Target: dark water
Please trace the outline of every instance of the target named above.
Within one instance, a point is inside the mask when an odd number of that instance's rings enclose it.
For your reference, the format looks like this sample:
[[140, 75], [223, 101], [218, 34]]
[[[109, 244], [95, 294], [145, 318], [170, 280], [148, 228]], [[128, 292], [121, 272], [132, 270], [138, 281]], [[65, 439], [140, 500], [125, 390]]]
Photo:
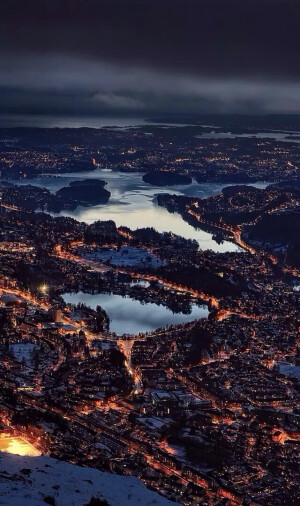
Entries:
[[98, 305], [105, 309], [110, 319], [110, 330], [120, 335], [124, 334], [137, 334], [152, 331], [158, 328], [173, 324], [178, 324], [187, 322], [204, 317], [208, 316], [208, 310], [206, 306], [198, 306], [194, 303], [191, 307], [192, 311], [188, 315], [181, 313], [174, 313], [166, 307], [152, 303], [142, 303], [129, 297], [122, 297], [121, 295], [109, 294], [90, 294], [80, 292], [76, 293], [67, 293], [63, 295], [65, 302], [74, 304], [83, 303], [94, 309]]

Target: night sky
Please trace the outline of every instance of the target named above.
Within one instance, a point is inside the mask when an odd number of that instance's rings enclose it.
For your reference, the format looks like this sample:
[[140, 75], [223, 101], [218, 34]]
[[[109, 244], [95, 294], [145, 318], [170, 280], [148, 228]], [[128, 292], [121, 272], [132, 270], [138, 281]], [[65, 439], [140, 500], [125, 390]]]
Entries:
[[0, 124], [9, 120], [18, 123], [18, 117], [37, 115], [116, 116], [140, 116], [182, 112], [193, 113], [300, 113], [299, 59], [300, 0], [50, 0], [0, 0]]

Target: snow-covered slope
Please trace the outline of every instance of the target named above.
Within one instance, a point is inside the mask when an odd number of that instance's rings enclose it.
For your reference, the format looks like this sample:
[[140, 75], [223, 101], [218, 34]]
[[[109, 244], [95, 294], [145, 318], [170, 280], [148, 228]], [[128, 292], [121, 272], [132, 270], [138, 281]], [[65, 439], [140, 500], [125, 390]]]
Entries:
[[[92, 496], [105, 499], [110, 506], [174, 506], [174, 503], [149, 490], [137, 479], [133, 477], [119, 476], [105, 473], [89, 468], [79, 467], [47, 457], [23, 457], [4, 453], [0, 453], [0, 505], [17, 506], [38, 506], [49, 503], [49, 498], [55, 506], [82, 506], [89, 502]], [[48, 497], [47, 502], [43, 500]]]

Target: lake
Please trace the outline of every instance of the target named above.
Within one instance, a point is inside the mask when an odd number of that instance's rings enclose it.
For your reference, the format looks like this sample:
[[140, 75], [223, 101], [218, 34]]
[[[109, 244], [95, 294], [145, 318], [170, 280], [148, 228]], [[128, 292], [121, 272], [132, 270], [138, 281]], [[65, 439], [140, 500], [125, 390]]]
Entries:
[[116, 332], [118, 335], [127, 334], [135, 335], [139, 333], [150, 332], [160, 327], [166, 327], [167, 325], [185, 323], [208, 316], [208, 310], [206, 305], [200, 306], [193, 304], [191, 306], [191, 314], [174, 313], [169, 309], [164, 306], [153, 303], [143, 303], [132, 298], [114, 294], [91, 294], [79, 292], [77, 293], [65, 293], [62, 296], [66, 303], [76, 304], [83, 303], [92, 308], [95, 309], [97, 305], [101, 306], [107, 313], [110, 319], [110, 332]]
[[[45, 187], [54, 192], [73, 181], [90, 178], [97, 178], [107, 180], [107, 189], [112, 193], [108, 204], [88, 207], [78, 207], [74, 212], [63, 212], [59, 215], [68, 216], [90, 224], [98, 220], [114, 220], [117, 226], [126, 226], [133, 230], [146, 227], [153, 227], [160, 232], [171, 232], [187, 239], [194, 239], [198, 242], [201, 249], [210, 249], [216, 252], [237, 252], [242, 250], [231, 241], [224, 241], [219, 244], [213, 238], [213, 234], [194, 228], [183, 220], [180, 215], [170, 213], [165, 209], [158, 206], [155, 197], [158, 193], [168, 193], [205, 198], [218, 194], [226, 186], [230, 184], [214, 183], [198, 183], [193, 181], [192, 185], [166, 187], [156, 187], [143, 182], [141, 173], [127, 173], [97, 168], [93, 171], [78, 173], [67, 173], [61, 176], [54, 177], [50, 176], [15, 182], [22, 185], [29, 184]], [[261, 182], [252, 185], [260, 188], [266, 187], [268, 183]]]

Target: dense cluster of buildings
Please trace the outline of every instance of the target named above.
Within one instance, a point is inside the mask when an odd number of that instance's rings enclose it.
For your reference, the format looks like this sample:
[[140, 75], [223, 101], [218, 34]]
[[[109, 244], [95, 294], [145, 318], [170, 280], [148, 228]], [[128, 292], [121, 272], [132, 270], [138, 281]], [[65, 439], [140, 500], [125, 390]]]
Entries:
[[[294, 192], [277, 189], [248, 191], [238, 189], [203, 201], [166, 195], [164, 204], [186, 217], [192, 210], [198, 226], [210, 226], [240, 246], [241, 251], [224, 254], [199, 250], [194, 242], [152, 230], [132, 231], [108, 221], [88, 225], [71, 219], [33, 212], [13, 206], [4, 199], [0, 203], [0, 429], [5, 438], [22, 438], [39, 451], [82, 465], [141, 478], [147, 486], [184, 505], [269, 505], [298, 504], [297, 463], [300, 440], [299, 380], [300, 368], [299, 343], [299, 292], [296, 285], [300, 273], [286, 256], [249, 239], [246, 229], [250, 220], [258, 220], [266, 213], [283, 212], [288, 208], [298, 212], [298, 201]], [[67, 305], [61, 296], [65, 292], [79, 290], [94, 293], [103, 292], [129, 296], [145, 302], [149, 301], [188, 313], [191, 304], [206, 304], [210, 311], [206, 318], [135, 335], [110, 333], [109, 317], [102, 308], [91, 309], [83, 304]], [[127, 131], [104, 134], [127, 142]], [[138, 151], [128, 146], [126, 154], [133, 164]], [[211, 161], [221, 162], [209, 140]], [[104, 148], [93, 163], [104, 163]], [[283, 144], [281, 155], [291, 148]], [[185, 149], [185, 162], [192, 155]], [[281, 157], [273, 152], [275, 164]], [[142, 131], [135, 135], [147, 138]], [[79, 145], [73, 152], [82, 153]]]
[[212, 128], [194, 125], [184, 125], [180, 127], [150, 124], [136, 128], [112, 129], [108, 128], [98, 129], [29, 129], [23, 130], [3, 129], [0, 147], [0, 168], [3, 178], [30, 178], [42, 174], [90, 171], [96, 167], [103, 167], [126, 172], [134, 171], [143, 172], [159, 168], [167, 168], [175, 171], [184, 170], [200, 182], [217, 181], [226, 182], [277, 181], [279, 172], [281, 179], [296, 177], [299, 163], [298, 137], [290, 136], [289, 142], [282, 142], [266, 135], [250, 138], [256, 132], [250, 129], [248, 138], [238, 135], [227, 138], [222, 136], [222, 131], [228, 132], [228, 128], [218, 128], [217, 132]]

